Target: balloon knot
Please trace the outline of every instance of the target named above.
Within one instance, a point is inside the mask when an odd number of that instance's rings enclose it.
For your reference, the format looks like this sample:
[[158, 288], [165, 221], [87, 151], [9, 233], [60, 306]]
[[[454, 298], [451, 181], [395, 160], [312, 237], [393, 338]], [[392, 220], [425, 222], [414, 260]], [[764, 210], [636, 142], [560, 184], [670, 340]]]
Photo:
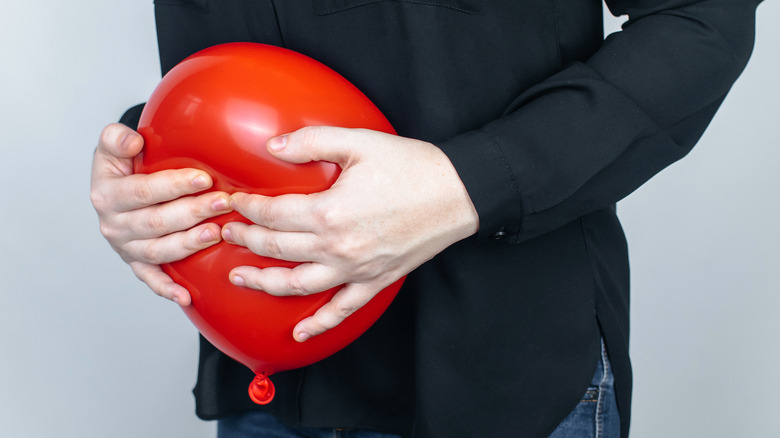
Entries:
[[257, 374], [249, 387], [249, 395], [253, 402], [260, 405], [265, 405], [269, 403], [273, 400], [275, 393], [275, 387], [269, 378], [264, 374]]

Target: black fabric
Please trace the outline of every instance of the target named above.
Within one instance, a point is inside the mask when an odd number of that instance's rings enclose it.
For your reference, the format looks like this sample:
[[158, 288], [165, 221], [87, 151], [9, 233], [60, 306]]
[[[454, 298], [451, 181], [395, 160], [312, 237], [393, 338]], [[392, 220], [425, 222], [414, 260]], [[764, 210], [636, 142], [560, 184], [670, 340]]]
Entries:
[[122, 116], [119, 121], [119, 122], [124, 124], [136, 130], [138, 126], [140, 119], [144, 106], [144, 104], [139, 104], [127, 110]]
[[219, 0], [156, 0], [156, 15], [162, 73], [191, 53], [214, 44], [235, 41], [253, 41], [289, 47], [329, 65], [364, 91], [388, 117], [400, 135], [433, 141], [451, 158], [478, 210], [481, 228], [474, 238], [457, 243], [412, 273], [387, 314], [354, 344], [318, 364], [272, 376], [278, 390], [275, 400], [265, 408], [254, 406], [245, 393], [253, 374], [202, 341], [196, 396], [198, 416], [208, 420], [249, 409], [268, 409], [294, 425], [368, 428], [417, 437], [546, 437], [579, 401], [598, 361], [600, 335], [604, 337], [615, 373], [623, 436], [627, 436], [630, 416], [631, 370], [628, 354], [629, 324], [629, 269], [625, 242], [614, 204], [693, 147], [747, 61], [753, 44], [755, 0], [607, 0], [612, 12], [631, 17], [623, 31], [603, 39], [600, 0]]

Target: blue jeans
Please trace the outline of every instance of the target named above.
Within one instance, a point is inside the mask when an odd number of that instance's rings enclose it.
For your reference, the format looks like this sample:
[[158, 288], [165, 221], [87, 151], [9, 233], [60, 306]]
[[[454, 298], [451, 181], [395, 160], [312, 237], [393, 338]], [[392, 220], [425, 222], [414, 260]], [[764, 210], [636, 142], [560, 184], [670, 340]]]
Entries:
[[549, 438], [620, 438], [620, 419], [617, 407], [614, 386], [614, 378], [603, 341], [602, 340], [601, 355], [597, 369], [587, 390], [574, 410], [558, 425]]
[[[616, 438], [620, 436], [620, 421], [617, 409], [614, 388], [614, 379], [605, 349], [602, 342], [601, 355], [597, 369], [587, 390], [574, 410], [558, 425], [549, 438]], [[259, 412], [253, 412], [231, 416], [218, 421], [218, 438], [401, 438], [397, 435], [364, 430], [321, 428], [295, 428], [287, 426], [270, 414]]]

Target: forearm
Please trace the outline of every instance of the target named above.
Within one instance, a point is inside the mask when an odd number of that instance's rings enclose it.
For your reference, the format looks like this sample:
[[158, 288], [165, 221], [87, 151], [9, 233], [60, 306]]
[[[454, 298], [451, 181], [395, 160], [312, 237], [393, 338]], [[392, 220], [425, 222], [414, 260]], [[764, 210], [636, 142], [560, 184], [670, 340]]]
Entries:
[[480, 215], [480, 236], [489, 237], [501, 229], [508, 241], [519, 242], [558, 227], [582, 215], [611, 205], [623, 198], [665, 167], [682, 157], [693, 147], [746, 63], [752, 49], [755, 3], [714, 0], [658, 10], [631, 8], [633, 2], [613, 2], [615, 13], [630, 13], [631, 19], [623, 31], [610, 37], [589, 61], [574, 64], [519, 96], [501, 118], [480, 129], [439, 144], [456, 166]]

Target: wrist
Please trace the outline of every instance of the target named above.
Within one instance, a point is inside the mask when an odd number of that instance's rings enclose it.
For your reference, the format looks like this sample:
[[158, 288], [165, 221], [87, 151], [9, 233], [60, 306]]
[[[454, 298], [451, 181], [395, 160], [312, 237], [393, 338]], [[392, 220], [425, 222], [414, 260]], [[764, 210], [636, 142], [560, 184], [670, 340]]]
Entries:
[[458, 174], [457, 170], [444, 152], [439, 150], [441, 157], [441, 168], [445, 169], [442, 173], [447, 180], [447, 185], [450, 190], [447, 190], [448, 206], [447, 210], [451, 219], [449, 223], [445, 224], [448, 229], [452, 239], [451, 244], [469, 237], [477, 233], [479, 229], [479, 215], [465, 185]]

